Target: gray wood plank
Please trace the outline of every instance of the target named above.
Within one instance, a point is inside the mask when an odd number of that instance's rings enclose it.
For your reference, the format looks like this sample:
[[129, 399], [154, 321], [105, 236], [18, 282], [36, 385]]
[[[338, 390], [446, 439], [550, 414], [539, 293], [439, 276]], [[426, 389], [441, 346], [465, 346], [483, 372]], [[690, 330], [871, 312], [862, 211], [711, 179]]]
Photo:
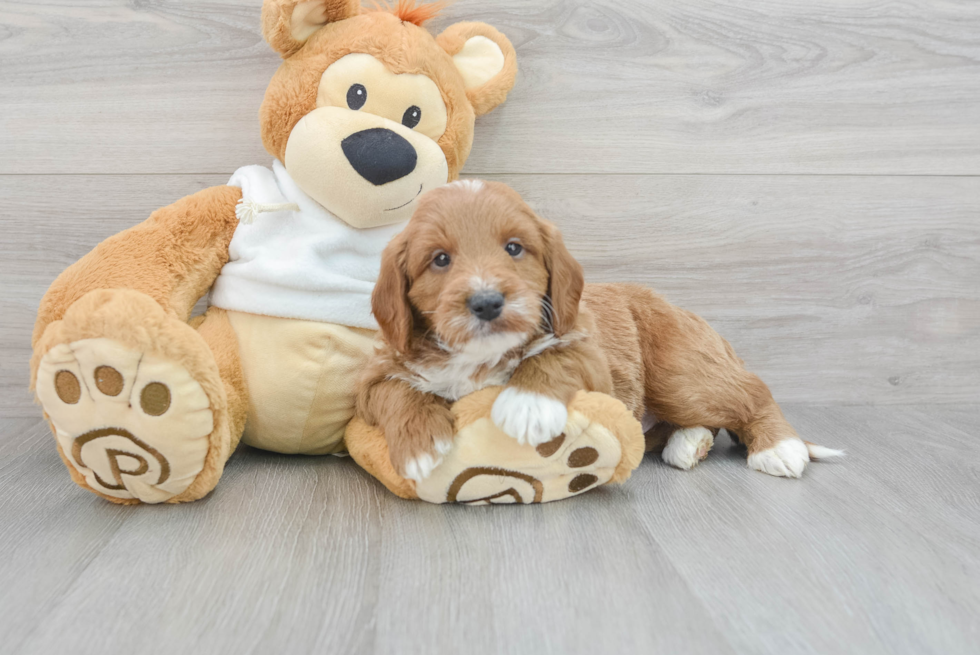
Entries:
[[969, 435], [974, 436], [980, 431], [980, 405], [967, 405], [944, 408], [942, 415], [943, 423]]
[[980, 514], [976, 506], [977, 490], [975, 464], [980, 444], [950, 435], [942, 408], [791, 407], [786, 415], [805, 438], [846, 448], [849, 456], [843, 461], [811, 465], [802, 483], [745, 473], [743, 451], [720, 438], [715, 452], [688, 477], [668, 469], [657, 471], [645, 467], [630, 488], [639, 519], [652, 532], [704, 603], [716, 609], [714, 614], [738, 652], [767, 653], [966, 653], [976, 650], [972, 634], [980, 601], [975, 582], [980, 572]]
[[[980, 36], [980, 5], [970, 0], [881, 4], [876, 0], [813, 0], [809, 2], [700, 0], [679, 3], [566, 0], [541, 3], [500, 0], [456, 3], [432, 25], [436, 31], [456, 20], [484, 20], [502, 29], [517, 46], [522, 72], [508, 104], [481, 121], [468, 170], [472, 173], [823, 173], [980, 174]], [[200, 4], [170, 0], [73, 2], [41, 0], [29, 2], [0, 1], [3, 40], [0, 46], [0, 173], [225, 173], [263, 157], [256, 116], [267, 83], [279, 60], [259, 38], [259, 0], [226, 0]]]
[[674, 570], [675, 566], [624, 505], [624, 489], [610, 489], [580, 498], [581, 502], [531, 508], [512, 513], [490, 508], [445, 507], [403, 503], [382, 522], [386, 556], [382, 561], [375, 650], [381, 653], [429, 653], [436, 643], [440, 652], [523, 653], [730, 653], [726, 635], [713, 623], [711, 608], [696, 597]]
[[[785, 402], [838, 403], [976, 402], [980, 388], [980, 177], [722, 176], [495, 176], [519, 189], [540, 213], [558, 223], [592, 281], [635, 281], [653, 286], [675, 302], [706, 317]], [[30, 334], [39, 298], [57, 274], [104, 238], [141, 220], [154, 209], [206, 186], [226, 182], [224, 175], [198, 176], [0, 176], [0, 204], [6, 237], [0, 244], [0, 332], [0, 409], [4, 416], [35, 417], [39, 413], [26, 390]]]
[[704, 316], [771, 387], [779, 401], [811, 403], [975, 403], [980, 396], [980, 258], [980, 178], [804, 176], [521, 176], [504, 177], [543, 215], [558, 223], [591, 281], [638, 281], [662, 292], [670, 301]]
[[57, 454], [52, 436], [46, 424], [39, 420], [15, 420], [0, 418], [0, 590], [0, 652], [13, 653], [38, 629], [48, 630], [47, 616], [121, 527], [129, 520], [133, 513], [125, 508], [111, 508], [102, 500], [78, 490], [69, 480], [64, 466]]
[[235, 456], [214, 495], [187, 506], [120, 508], [86, 494], [69, 481], [41, 422], [0, 421], [0, 444], [23, 444], [19, 452], [5, 451], [0, 476], [0, 586], [0, 653], [209, 652], [493, 653], [696, 652], [783, 653], [969, 653], [975, 651], [974, 626], [980, 603], [975, 581], [980, 570], [980, 517], [975, 463], [980, 445], [956, 424], [976, 414], [974, 406], [822, 407], [792, 405], [786, 412], [804, 436], [849, 450], [847, 460], [812, 465], [801, 481], [774, 479], [746, 469], [742, 452], [721, 436], [712, 455], [694, 471], [681, 473], [649, 457], [627, 484], [546, 506], [519, 508], [440, 507], [397, 500], [348, 460], [279, 456], [246, 449]]
[[[46, 626], [71, 625], [71, 630], [37, 629], [17, 647], [20, 653], [46, 653], [63, 650], [67, 643], [77, 644], [75, 652], [175, 652], [357, 652], [356, 644], [373, 619], [369, 610], [376, 603], [379, 504], [382, 490], [368, 483], [355, 467], [334, 458], [299, 458], [248, 452], [232, 462], [218, 490], [211, 497], [188, 506], [141, 507], [104, 548], [97, 562], [92, 562], [47, 613]], [[119, 511], [103, 503], [107, 513]]]
[[0, 73], [0, 141], [4, 155], [0, 163], [2, 173], [87, 173], [230, 172], [239, 166], [230, 162], [266, 159], [259, 135], [257, 113], [266, 87], [280, 60], [260, 38], [260, 1], [250, 0], [210, 3], [108, 0], [67, 3], [49, 0], [38, 2], [1, 2], [0, 13], [4, 35]]

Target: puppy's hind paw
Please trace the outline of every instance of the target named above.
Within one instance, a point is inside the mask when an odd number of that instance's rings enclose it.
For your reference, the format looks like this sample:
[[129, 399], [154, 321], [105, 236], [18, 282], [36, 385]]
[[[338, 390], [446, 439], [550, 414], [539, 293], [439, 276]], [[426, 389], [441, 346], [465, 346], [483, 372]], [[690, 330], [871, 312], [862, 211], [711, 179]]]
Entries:
[[790, 437], [782, 440], [774, 447], [748, 455], [748, 467], [774, 476], [800, 478], [810, 458], [807, 446], [802, 440], [796, 437]]
[[522, 390], [515, 387], [507, 387], [498, 396], [491, 410], [491, 419], [499, 428], [522, 444], [536, 446], [551, 440], [561, 434], [568, 420], [568, 413], [566, 405], [558, 400], [542, 394]]
[[688, 470], [692, 468], [705, 458], [714, 444], [714, 436], [711, 431], [703, 427], [677, 429], [669, 438], [668, 442], [662, 454], [662, 458], [667, 464], [683, 470]]

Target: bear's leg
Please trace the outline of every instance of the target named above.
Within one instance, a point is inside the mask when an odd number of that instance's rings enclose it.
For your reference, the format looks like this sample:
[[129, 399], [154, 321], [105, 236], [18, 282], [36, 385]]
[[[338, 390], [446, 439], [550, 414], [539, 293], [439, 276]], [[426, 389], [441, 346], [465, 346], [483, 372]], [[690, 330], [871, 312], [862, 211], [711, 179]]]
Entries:
[[71, 305], [62, 319], [49, 324], [36, 345], [32, 362], [32, 385], [55, 435], [58, 449], [76, 483], [116, 503], [186, 502], [203, 497], [215, 486], [243, 428], [246, 397], [233, 336], [222, 312], [209, 312], [196, 330], [143, 293], [124, 288], [90, 292]]
[[431, 474], [420, 483], [400, 477], [390, 463], [384, 433], [357, 417], [348, 426], [346, 440], [350, 453], [357, 463], [383, 483], [390, 491], [403, 498], [417, 498], [434, 503], [454, 502], [473, 505], [548, 502], [581, 494], [603, 484], [624, 482], [643, 458], [644, 444], [641, 424], [621, 402], [605, 394], [579, 391], [569, 406], [569, 417], [563, 432], [552, 440], [536, 446], [521, 444], [498, 428], [489, 417], [501, 387], [491, 387], [462, 398], [452, 407], [457, 431], [453, 448]]
[[[238, 340], [230, 322], [227, 311], [217, 307], [210, 307], [203, 316], [191, 320], [190, 324], [206, 342], [216, 362], [219, 374], [225, 390], [229, 429], [229, 445], [225, 461], [234, 452], [241, 440], [248, 412], [249, 397], [242, 364]], [[224, 462], [218, 467], [215, 483], [223, 470]]]

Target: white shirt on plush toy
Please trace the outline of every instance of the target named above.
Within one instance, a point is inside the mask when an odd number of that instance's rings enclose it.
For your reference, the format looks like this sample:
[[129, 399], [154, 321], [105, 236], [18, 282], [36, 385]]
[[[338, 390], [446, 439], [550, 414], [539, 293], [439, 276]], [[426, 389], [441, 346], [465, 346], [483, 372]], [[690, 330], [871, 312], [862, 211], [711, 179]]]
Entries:
[[390, 239], [405, 227], [406, 222], [365, 229], [354, 228], [333, 215], [299, 188], [278, 159], [271, 169], [256, 165], [239, 168], [227, 184], [243, 189], [242, 207], [257, 207], [268, 210], [270, 205], [284, 204], [297, 206], [299, 210], [264, 211], [239, 222], [229, 248], [230, 259], [221, 271], [211, 291], [210, 304], [225, 309], [280, 317], [312, 320], [364, 328], [379, 329], [371, 313], [371, 294], [379, 273], [381, 254]]

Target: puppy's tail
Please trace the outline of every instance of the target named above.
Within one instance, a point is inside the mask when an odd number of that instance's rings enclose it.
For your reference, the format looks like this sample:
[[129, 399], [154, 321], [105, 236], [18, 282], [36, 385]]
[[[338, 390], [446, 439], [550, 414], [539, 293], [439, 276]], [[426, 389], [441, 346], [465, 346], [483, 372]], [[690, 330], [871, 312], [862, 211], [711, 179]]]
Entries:
[[844, 457], [847, 454], [842, 450], [829, 448], [806, 441], [804, 441], [811, 459], [816, 460], [828, 459]]

